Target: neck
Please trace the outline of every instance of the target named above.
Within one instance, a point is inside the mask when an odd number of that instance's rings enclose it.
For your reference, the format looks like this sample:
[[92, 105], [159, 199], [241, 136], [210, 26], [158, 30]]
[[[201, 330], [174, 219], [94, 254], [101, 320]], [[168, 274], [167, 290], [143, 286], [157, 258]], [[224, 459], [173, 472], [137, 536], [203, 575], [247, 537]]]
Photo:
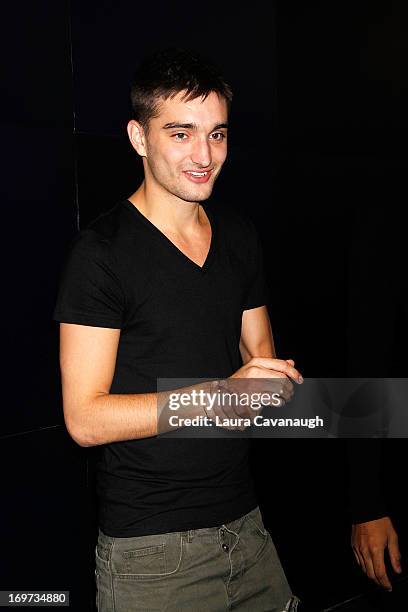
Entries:
[[199, 202], [188, 202], [170, 194], [170, 197], [162, 198], [154, 196], [148, 188], [144, 180], [137, 191], [128, 198], [131, 203], [137, 207], [139, 211], [158, 227], [163, 230], [182, 235], [193, 233], [198, 230], [207, 223], [204, 212]]

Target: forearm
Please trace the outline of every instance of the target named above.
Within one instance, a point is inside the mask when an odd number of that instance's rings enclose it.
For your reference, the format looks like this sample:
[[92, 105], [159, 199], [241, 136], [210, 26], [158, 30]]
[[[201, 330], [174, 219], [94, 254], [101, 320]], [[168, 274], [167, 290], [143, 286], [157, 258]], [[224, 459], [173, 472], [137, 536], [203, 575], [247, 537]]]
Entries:
[[240, 346], [240, 351], [242, 359], [244, 365], [250, 361], [254, 357], [263, 357], [276, 358], [275, 349], [272, 336], [266, 336], [263, 340], [259, 342], [255, 345], [248, 347], [241, 341]]
[[254, 357], [276, 358], [276, 353], [274, 343], [272, 330], [269, 315], [266, 306], [265, 306], [244, 311], [242, 317], [241, 334], [239, 347], [244, 366], [245, 365]]
[[89, 402], [80, 412], [80, 423], [74, 426], [67, 427], [74, 440], [80, 445], [86, 447], [121, 441], [151, 437], [179, 428], [181, 425], [170, 425], [169, 417], [175, 414], [184, 418], [193, 418], [197, 416], [205, 416], [205, 406], [201, 403], [197, 405], [184, 405], [177, 409], [177, 414], [170, 411], [168, 405], [169, 394], [173, 392], [189, 394], [192, 390], [201, 390], [207, 393], [211, 392], [211, 382], [204, 382], [200, 384], [164, 392], [139, 394], [100, 394]]

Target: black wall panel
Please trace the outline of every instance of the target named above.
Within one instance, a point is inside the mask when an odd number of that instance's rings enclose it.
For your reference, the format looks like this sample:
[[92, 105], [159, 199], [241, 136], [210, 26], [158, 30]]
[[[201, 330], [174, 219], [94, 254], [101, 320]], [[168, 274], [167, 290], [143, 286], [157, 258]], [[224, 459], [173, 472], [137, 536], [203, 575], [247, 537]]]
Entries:
[[[174, 43], [195, 48], [217, 61], [235, 88], [228, 159], [213, 192], [217, 205], [239, 209], [253, 217], [262, 237], [271, 293], [270, 312], [279, 357], [294, 359], [304, 376], [403, 376], [406, 372], [405, 342], [407, 325], [401, 208], [405, 203], [407, 70], [406, 7], [402, 2], [340, 3], [252, 2], [250, 7], [227, 4], [203, 7], [184, 3], [85, 2], [21, 2], [7, 8], [2, 40], [8, 63], [3, 78], [1, 132], [3, 147], [3, 325], [6, 341], [4, 415], [0, 444], [5, 489], [0, 536], [3, 545], [0, 588], [70, 589], [72, 610], [94, 610], [93, 548], [97, 534], [92, 449], [79, 448], [66, 433], [63, 422], [58, 359], [58, 327], [51, 319], [60, 271], [71, 236], [94, 217], [134, 191], [142, 181], [142, 164], [127, 140], [126, 125], [129, 119], [128, 82], [137, 63], [148, 52]], [[347, 516], [347, 475], [343, 440], [255, 440], [252, 461], [261, 508], [295, 592], [304, 600], [304, 610], [319, 611], [374, 589], [356, 566], [349, 543], [350, 531]], [[390, 440], [384, 473], [402, 545], [406, 540], [398, 467], [403, 463], [404, 440]], [[375, 300], [374, 282], [381, 284], [392, 266], [392, 298]], [[362, 609], [385, 610], [399, 597], [378, 594]], [[27, 550], [35, 553], [27, 562]]]

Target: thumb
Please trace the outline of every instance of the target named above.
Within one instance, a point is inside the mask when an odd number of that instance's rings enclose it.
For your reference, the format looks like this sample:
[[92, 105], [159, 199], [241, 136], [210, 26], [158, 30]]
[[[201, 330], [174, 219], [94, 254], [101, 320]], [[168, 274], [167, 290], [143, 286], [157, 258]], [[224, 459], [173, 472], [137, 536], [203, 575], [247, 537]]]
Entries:
[[293, 366], [295, 365], [295, 364], [294, 360], [291, 359], [287, 359], [289, 360], [285, 360]]

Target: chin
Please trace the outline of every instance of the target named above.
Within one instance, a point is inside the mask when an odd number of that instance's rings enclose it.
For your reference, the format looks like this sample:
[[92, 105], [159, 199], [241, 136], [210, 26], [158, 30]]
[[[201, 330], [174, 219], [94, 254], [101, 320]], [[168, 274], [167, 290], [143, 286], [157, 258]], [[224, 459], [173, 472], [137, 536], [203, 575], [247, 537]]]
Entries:
[[212, 192], [212, 188], [204, 190], [199, 190], [188, 192], [190, 193], [181, 192], [174, 194], [182, 199], [189, 202], [199, 202], [207, 200], [210, 196]]

